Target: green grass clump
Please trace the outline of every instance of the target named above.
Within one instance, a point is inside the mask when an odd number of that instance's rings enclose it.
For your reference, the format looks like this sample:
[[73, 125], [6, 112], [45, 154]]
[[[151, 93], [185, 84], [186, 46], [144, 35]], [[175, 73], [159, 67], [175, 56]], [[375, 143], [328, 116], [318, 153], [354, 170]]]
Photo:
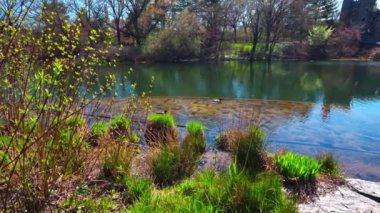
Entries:
[[321, 164], [321, 172], [327, 174], [339, 176], [341, 175], [340, 168], [340, 166], [338, 162], [335, 158], [333, 154], [329, 152], [329, 153], [324, 154], [317, 157], [317, 161]]
[[91, 128], [91, 134], [94, 136], [99, 137], [107, 133], [109, 129], [108, 125], [102, 121], [97, 121], [99, 122], [94, 123], [92, 127]]
[[103, 158], [101, 162], [102, 170], [102, 174], [103, 178], [108, 179], [106, 180], [114, 181], [120, 178], [124, 178], [124, 177], [129, 175], [132, 163], [133, 157], [136, 155], [135, 150], [133, 150], [128, 147], [120, 146], [118, 143], [117, 145], [113, 144], [109, 144], [110, 147], [108, 149], [106, 154]]
[[195, 121], [189, 121], [186, 126], [187, 128], [188, 134], [185, 139], [184, 142], [185, 147], [189, 149], [189, 151], [196, 152], [194, 153], [200, 154], [204, 152], [206, 148], [206, 140], [204, 134], [204, 127], [202, 123]]
[[107, 212], [114, 211], [119, 208], [119, 203], [115, 201], [109, 196], [101, 196], [97, 198], [96, 198], [89, 196], [81, 197], [77, 196], [79, 197], [73, 197], [66, 199], [62, 207], [63, 207], [64, 211], [67, 212]]
[[112, 129], [127, 130], [131, 127], [131, 120], [126, 116], [122, 114], [120, 114], [115, 116], [110, 120], [109, 124]]
[[153, 155], [150, 161], [150, 166], [151, 174], [155, 183], [160, 186], [165, 186], [170, 185], [182, 179], [191, 175], [195, 170], [198, 164], [198, 160], [196, 156], [191, 152], [178, 146], [164, 146], [163, 148]]
[[288, 199], [282, 190], [282, 185], [281, 178], [277, 175], [270, 173], [261, 175], [254, 179], [233, 165], [229, 169], [227, 173], [217, 173], [214, 171], [207, 171], [197, 174], [193, 177], [185, 180], [175, 186], [158, 191], [149, 198], [141, 200], [132, 205], [130, 212], [166, 212], [170, 211], [177, 212], [296, 212], [296, 208], [293, 201]]
[[70, 127], [73, 128], [77, 128], [83, 126], [85, 124], [85, 120], [81, 117], [77, 116], [71, 116], [66, 119], [64, 123]]
[[186, 128], [188, 132], [191, 136], [197, 137], [201, 137], [204, 133], [204, 128], [203, 124], [197, 121], [191, 121], [186, 124]]
[[127, 176], [123, 179], [123, 183], [124, 190], [126, 193], [125, 198], [125, 202], [128, 203], [133, 203], [141, 199], [146, 199], [152, 196], [152, 185], [149, 179], [137, 179], [133, 177]]
[[322, 164], [310, 157], [302, 155], [300, 155], [290, 152], [285, 153], [287, 154], [279, 155], [275, 156], [275, 162], [281, 174], [282, 173], [287, 178], [295, 178], [308, 181], [309, 180], [313, 180], [320, 171]]
[[147, 119], [149, 123], [159, 126], [165, 127], [167, 128], [171, 128], [175, 127], [175, 122], [174, 117], [170, 114], [164, 113], [166, 114], [153, 114], [149, 115]]
[[236, 159], [237, 165], [245, 170], [249, 173], [253, 175], [261, 171], [264, 165], [263, 155], [265, 152], [263, 151], [264, 147], [264, 132], [260, 128], [254, 127], [245, 135], [239, 137], [235, 145], [231, 148], [233, 154]]

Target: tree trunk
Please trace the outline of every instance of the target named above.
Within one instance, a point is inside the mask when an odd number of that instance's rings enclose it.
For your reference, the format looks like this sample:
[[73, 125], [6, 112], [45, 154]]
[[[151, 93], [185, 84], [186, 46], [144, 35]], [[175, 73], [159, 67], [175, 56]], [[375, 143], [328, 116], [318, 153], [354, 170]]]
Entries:
[[250, 60], [251, 62], [255, 60], [256, 56], [255, 57], [257, 46], [259, 34], [259, 25], [260, 17], [258, 13], [256, 16], [256, 20], [255, 29], [253, 31], [254, 34], [253, 35], [252, 47], [250, 55]]
[[117, 40], [119, 47], [121, 44], [121, 32], [120, 25], [120, 21], [119, 19], [115, 19], [115, 24], [117, 36]]
[[235, 26], [233, 27], [234, 31], [234, 42], [237, 43], [237, 27]]

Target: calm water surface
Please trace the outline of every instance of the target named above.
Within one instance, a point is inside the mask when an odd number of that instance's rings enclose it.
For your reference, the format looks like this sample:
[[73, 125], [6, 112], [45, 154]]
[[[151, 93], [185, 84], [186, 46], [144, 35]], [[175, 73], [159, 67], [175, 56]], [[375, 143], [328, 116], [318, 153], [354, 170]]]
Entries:
[[[117, 68], [101, 70], [102, 75], [111, 72], [116, 74], [118, 82], [116, 90], [120, 97], [128, 97], [130, 89], [130, 82], [137, 82], [136, 92], [149, 91], [149, 84], [151, 77], [155, 77], [154, 87], [152, 91], [153, 96], [210, 97], [241, 99], [272, 100], [281, 101], [277, 110], [281, 110], [282, 104], [305, 103], [306, 109], [301, 112], [292, 111], [270, 130], [268, 140], [272, 150], [281, 147], [305, 154], [316, 154], [322, 152], [333, 151], [344, 164], [348, 175], [365, 179], [380, 181], [380, 62], [299, 62], [273, 63], [269, 65], [261, 63], [251, 64], [243, 62], [224, 62], [222, 63], [154, 64], [122, 65]], [[208, 130], [213, 133], [215, 129], [220, 129], [218, 122], [209, 122]], [[234, 112], [234, 106], [229, 104], [226, 108], [226, 118], [229, 112]], [[134, 70], [131, 75], [127, 74], [131, 66]], [[197, 118], [196, 114], [190, 117]], [[211, 134], [210, 140], [215, 135]]]

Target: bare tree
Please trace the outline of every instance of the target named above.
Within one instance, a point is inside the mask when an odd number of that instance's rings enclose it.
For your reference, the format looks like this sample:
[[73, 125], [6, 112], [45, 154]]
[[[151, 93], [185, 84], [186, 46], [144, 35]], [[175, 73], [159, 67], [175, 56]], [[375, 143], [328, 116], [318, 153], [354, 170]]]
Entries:
[[262, 14], [262, 22], [264, 30], [265, 47], [264, 48], [266, 60], [271, 61], [274, 48], [280, 37], [284, 28], [284, 20], [288, 14], [290, 1], [288, 0], [259, 0], [259, 9]]

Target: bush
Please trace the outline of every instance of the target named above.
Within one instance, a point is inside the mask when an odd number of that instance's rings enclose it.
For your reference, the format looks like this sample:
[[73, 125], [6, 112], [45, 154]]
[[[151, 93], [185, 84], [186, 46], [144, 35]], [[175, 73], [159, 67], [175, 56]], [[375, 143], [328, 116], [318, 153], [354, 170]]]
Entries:
[[253, 175], [257, 173], [263, 169], [264, 165], [264, 156], [265, 152], [263, 151], [264, 145], [264, 132], [259, 128], [253, 126], [247, 134], [243, 136], [238, 139], [236, 144], [232, 148], [232, 153], [236, 159], [237, 165], [245, 170], [249, 173]]
[[198, 160], [196, 156], [191, 152], [178, 146], [165, 146], [160, 150], [154, 154], [150, 160], [150, 171], [154, 182], [160, 186], [165, 186], [170, 185], [182, 179], [191, 175], [195, 170], [198, 164]]
[[185, 147], [189, 149], [189, 151], [192, 151], [198, 154], [200, 154], [204, 152], [206, 147], [206, 142], [204, 134], [204, 127], [201, 122], [193, 121], [189, 121], [186, 126], [188, 134], [185, 139], [184, 142]]
[[107, 144], [108, 148], [108, 149], [103, 158], [101, 163], [102, 167], [102, 176], [106, 179], [112, 181], [114, 181], [129, 175], [132, 163], [133, 157], [135, 156], [136, 152], [136, 151], [132, 149], [133, 148], [128, 146], [115, 142]]
[[360, 50], [361, 36], [361, 30], [358, 28], [347, 28], [341, 27], [336, 29], [331, 37], [328, 41], [327, 48], [327, 52], [330, 58], [351, 57], [356, 56], [359, 50]]
[[294, 178], [306, 181], [313, 180], [319, 172], [321, 168], [322, 165], [317, 161], [307, 156], [295, 154], [296, 153], [287, 152], [286, 154], [280, 155], [275, 156], [275, 162], [278, 168], [280, 173], [284, 175], [287, 179], [291, 179]]
[[91, 132], [92, 136], [100, 137], [101, 136], [107, 133], [109, 129], [108, 125], [102, 121], [101, 121], [94, 123], [92, 127], [91, 128]]
[[317, 160], [321, 166], [320, 171], [323, 173], [327, 174], [340, 176], [341, 174], [340, 170], [340, 166], [336, 159], [335, 158], [332, 153], [325, 153], [327, 154], [319, 155], [317, 158]]
[[318, 26], [313, 26], [311, 30], [309, 30], [308, 40], [310, 45], [315, 46], [322, 46], [326, 45], [326, 41], [329, 39], [333, 32], [333, 30], [331, 27], [323, 25], [316, 25]]
[[175, 143], [177, 140], [177, 131], [175, 123], [175, 121], [172, 115], [168, 114], [153, 114], [148, 116], [147, 121], [148, 119], [148, 122], [144, 136], [145, 140], [147, 144], [162, 144]]
[[178, 61], [180, 60], [197, 58], [199, 56], [200, 48], [201, 43], [200, 38], [192, 33], [186, 35], [181, 32], [177, 30], [171, 29], [162, 29], [158, 31], [150, 34], [147, 38], [144, 44], [143, 50], [143, 54], [149, 59], [157, 61]]

